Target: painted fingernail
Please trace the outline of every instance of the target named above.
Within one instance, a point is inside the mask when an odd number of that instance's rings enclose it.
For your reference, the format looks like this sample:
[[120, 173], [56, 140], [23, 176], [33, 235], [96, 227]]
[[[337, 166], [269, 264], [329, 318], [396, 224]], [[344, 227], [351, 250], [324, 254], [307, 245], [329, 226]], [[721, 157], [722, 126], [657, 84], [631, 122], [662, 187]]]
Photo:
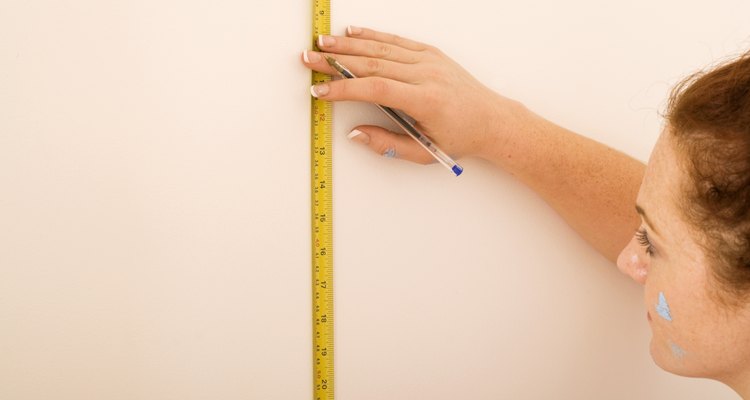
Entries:
[[362, 28], [350, 25], [347, 27], [347, 31], [349, 35], [357, 35], [362, 33]]
[[326, 84], [317, 84], [319, 85], [314, 85], [310, 87], [310, 92], [313, 97], [319, 98], [319, 97], [327, 95], [329, 92], [329, 86]]
[[319, 53], [311, 51], [305, 50], [303, 53], [303, 58], [306, 64], [307, 63], [316, 63], [320, 61], [321, 57]]
[[355, 129], [354, 130], [350, 132], [347, 136], [348, 139], [364, 144], [369, 144], [370, 140], [370, 139], [369, 135], [359, 130]]
[[384, 157], [389, 158], [395, 158], [396, 156], [396, 152], [394, 148], [388, 148], [383, 154]]
[[331, 36], [319, 35], [318, 40], [318, 46], [322, 48], [325, 47], [329, 47], [334, 45], [336, 41], [334, 37]]

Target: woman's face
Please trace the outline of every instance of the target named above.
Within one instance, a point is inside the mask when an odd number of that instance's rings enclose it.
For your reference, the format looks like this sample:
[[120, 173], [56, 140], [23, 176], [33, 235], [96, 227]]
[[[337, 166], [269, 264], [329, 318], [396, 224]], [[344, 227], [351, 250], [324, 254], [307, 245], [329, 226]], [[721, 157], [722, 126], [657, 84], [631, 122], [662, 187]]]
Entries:
[[680, 375], [704, 377], [720, 380], [736, 388], [742, 382], [750, 382], [750, 305], [734, 310], [722, 305], [710, 294], [712, 290], [719, 290], [709, 269], [706, 256], [680, 213], [679, 206], [681, 180], [687, 178], [675, 152], [674, 139], [665, 131], [659, 139], [652, 153], [637, 200], [637, 208], [642, 220], [640, 229], [620, 255], [617, 263], [619, 268], [645, 286], [644, 296], [648, 319], [653, 334], [650, 347], [652, 357], [661, 368]]

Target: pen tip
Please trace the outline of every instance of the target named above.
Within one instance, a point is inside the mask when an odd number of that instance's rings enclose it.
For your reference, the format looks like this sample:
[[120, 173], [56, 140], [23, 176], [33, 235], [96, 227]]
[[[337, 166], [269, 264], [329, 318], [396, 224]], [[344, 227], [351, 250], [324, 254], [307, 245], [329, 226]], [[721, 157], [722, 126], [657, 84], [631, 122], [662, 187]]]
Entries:
[[334, 66], [336, 64], [336, 60], [333, 58], [327, 55], [324, 56], [329, 65]]

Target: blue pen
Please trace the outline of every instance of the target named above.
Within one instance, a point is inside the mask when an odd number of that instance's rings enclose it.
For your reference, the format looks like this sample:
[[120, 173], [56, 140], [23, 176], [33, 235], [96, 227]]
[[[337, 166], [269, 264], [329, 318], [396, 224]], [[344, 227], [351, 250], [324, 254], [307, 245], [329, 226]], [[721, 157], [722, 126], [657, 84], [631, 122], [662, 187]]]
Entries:
[[[401, 112], [391, 108], [377, 104], [375, 105], [389, 117], [434, 157], [439, 162], [458, 176], [463, 172], [463, 168], [459, 165], [449, 156], [437, 147], [428, 137], [417, 130], [412, 122], [408, 121], [414, 119]], [[325, 57], [328, 63], [345, 78], [349, 79], [356, 78], [354, 74], [333, 58], [326, 55]]]

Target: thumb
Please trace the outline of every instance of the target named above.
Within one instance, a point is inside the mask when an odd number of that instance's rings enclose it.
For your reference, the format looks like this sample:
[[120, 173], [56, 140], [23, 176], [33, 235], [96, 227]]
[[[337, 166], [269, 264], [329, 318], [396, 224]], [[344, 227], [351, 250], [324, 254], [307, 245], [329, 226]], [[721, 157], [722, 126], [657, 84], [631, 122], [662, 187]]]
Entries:
[[355, 128], [347, 137], [351, 140], [365, 145], [375, 152], [385, 157], [402, 159], [421, 164], [431, 164], [434, 160], [430, 154], [408, 135], [393, 132], [377, 126], [363, 125]]

